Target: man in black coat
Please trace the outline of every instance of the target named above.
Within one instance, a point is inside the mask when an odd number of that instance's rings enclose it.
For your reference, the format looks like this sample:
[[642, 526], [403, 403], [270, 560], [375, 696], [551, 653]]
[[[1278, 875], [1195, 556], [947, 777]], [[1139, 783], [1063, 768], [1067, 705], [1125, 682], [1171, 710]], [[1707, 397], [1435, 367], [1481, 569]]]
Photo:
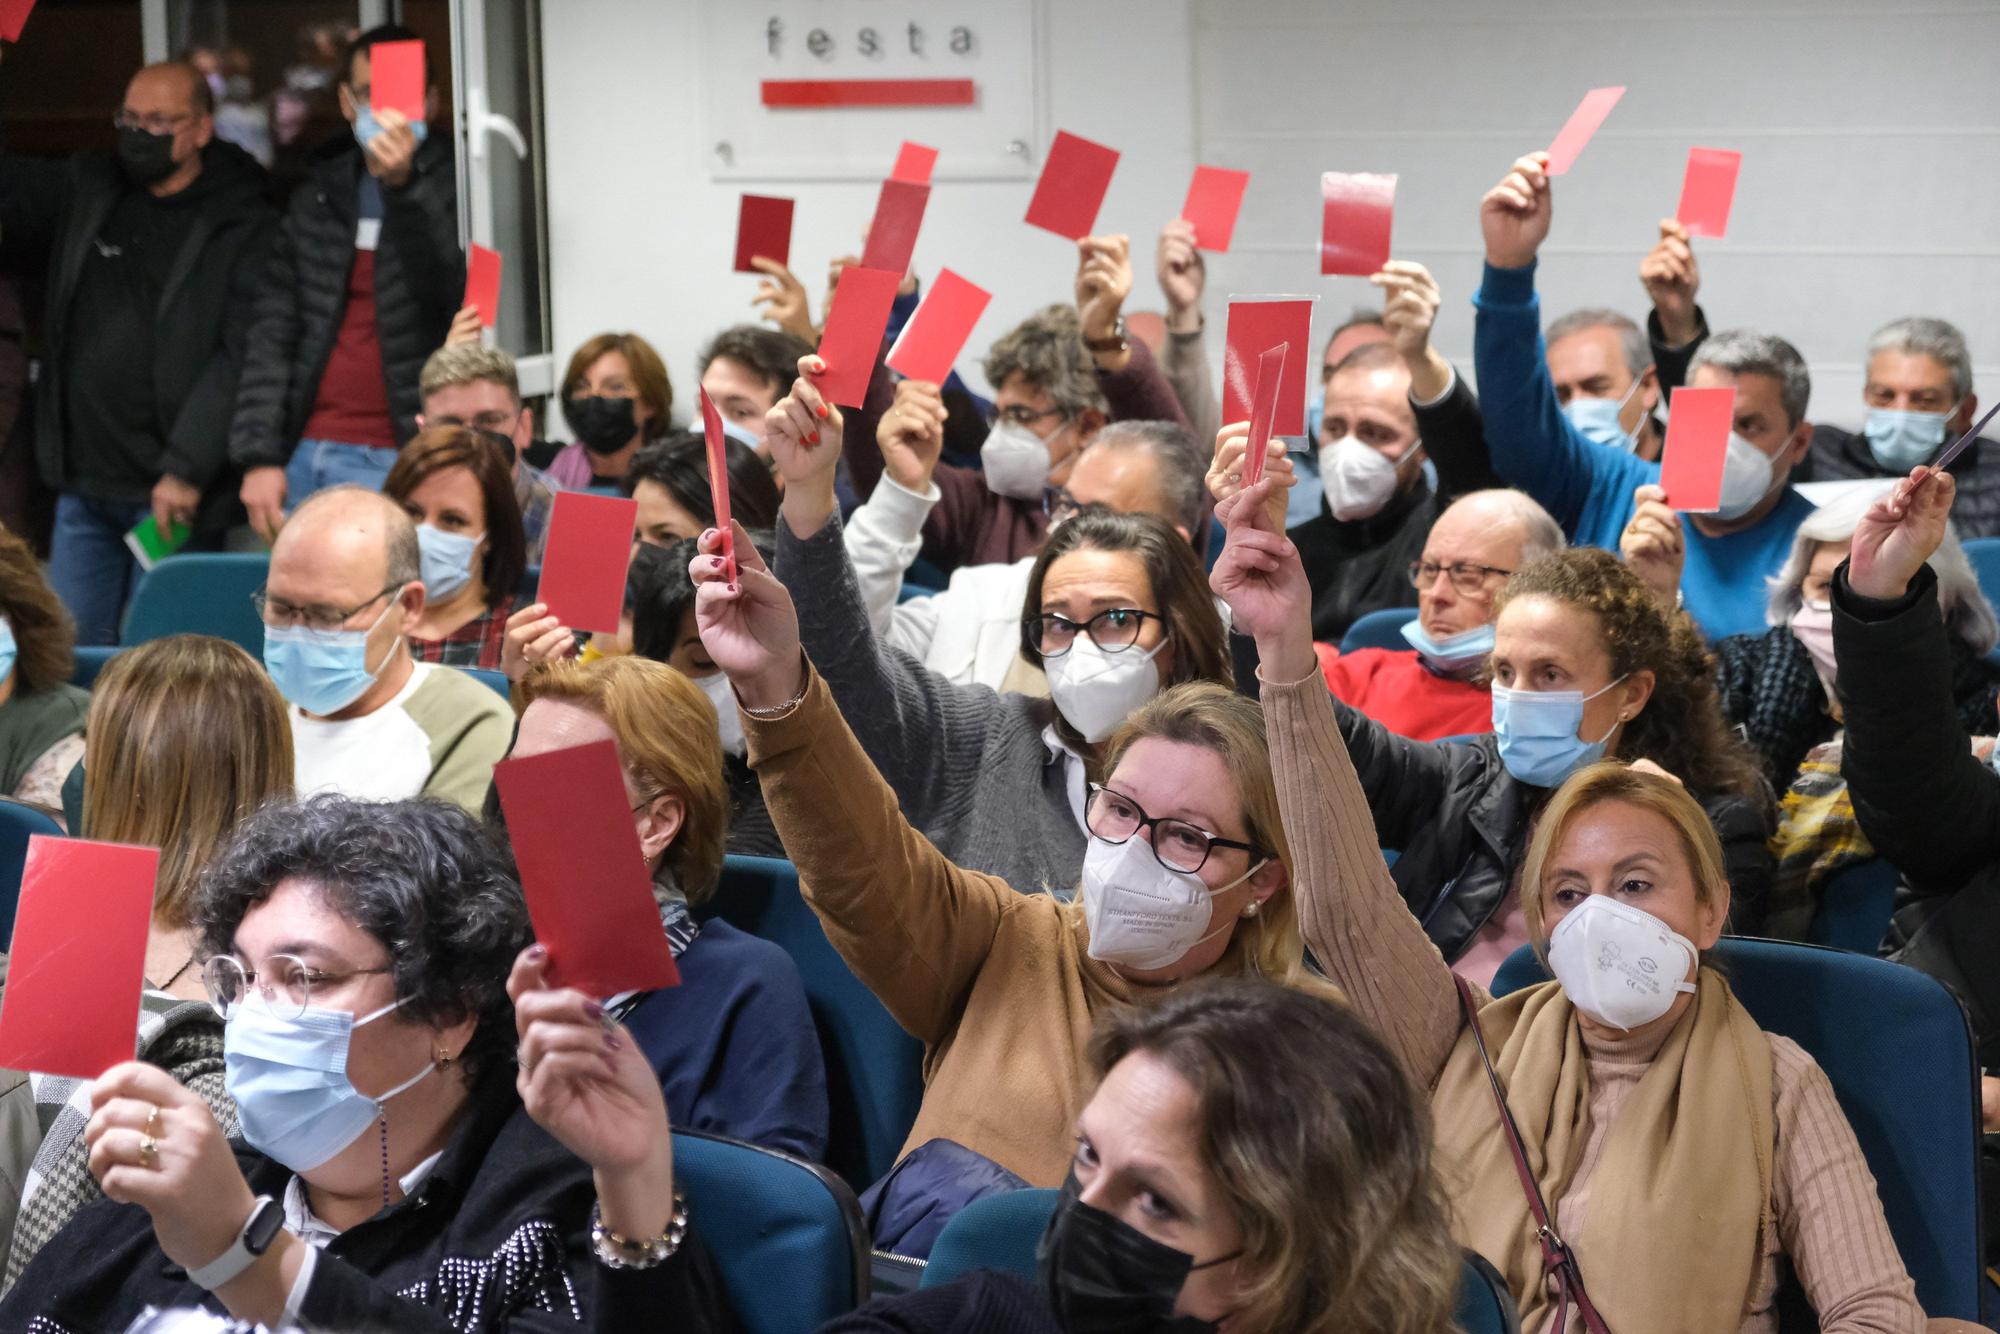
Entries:
[[200, 74], [182, 63], [143, 68], [130, 80], [118, 118], [118, 154], [82, 154], [55, 162], [0, 155], [0, 257], [46, 278], [45, 358], [37, 387], [36, 452], [42, 478], [59, 494], [50, 563], [51, 583], [76, 618], [82, 644], [115, 643], [119, 619], [138, 569], [124, 536], [150, 514], [163, 528], [185, 522], [212, 541], [232, 518], [236, 489], [224, 452], [257, 277], [276, 218], [265, 199], [268, 179], [252, 158], [213, 135], [211, 92]]
[[319, 149], [287, 210], [261, 291], [229, 439], [228, 456], [244, 473], [241, 496], [253, 528], [271, 538], [289, 506], [329, 484], [352, 482], [379, 488], [401, 445], [416, 432], [421, 365], [443, 343], [464, 291], [465, 263], [458, 236], [455, 165], [449, 134], [385, 109], [379, 116], [370, 109], [371, 50], [377, 43], [415, 39], [410, 31], [386, 24], [358, 36], [344, 59], [338, 100], [354, 132]]

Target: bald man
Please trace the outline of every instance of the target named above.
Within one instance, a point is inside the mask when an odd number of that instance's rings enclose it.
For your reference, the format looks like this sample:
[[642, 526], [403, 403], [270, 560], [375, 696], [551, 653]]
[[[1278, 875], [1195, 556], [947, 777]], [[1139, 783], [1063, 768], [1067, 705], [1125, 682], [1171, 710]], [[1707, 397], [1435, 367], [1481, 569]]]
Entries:
[[299, 794], [326, 790], [375, 801], [434, 795], [479, 812], [495, 767], [512, 741], [514, 718], [507, 701], [479, 681], [453, 668], [415, 662], [405, 638], [427, 601], [415, 528], [398, 505], [360, 486], [340, 486], [317, 493], [296, 511], [278, 534], [260, 607], [265, 627], [264, 663], [289, 704]]
[[50, 566], [51, 582], [74, 615], [83, 645], [115, 643], [121, 611], [139, 571], [125, 535], [149, 515], [162, 528], [190, 524], [198, 545], [215, 545], [235, 514], [236, 478], [227, 471], [226, 446], [252, 301], [277, 216], [265, 199], [267, 176], [247, 153], [214, 137], [208, 85], [190, 66], [161, 63], [133, 76], [117, 117], [117, 150], [52, 162], [0, 154], [0, 261], [45, 275], [47, 354], [38, 388], [36, 451], [41, 475], [58, 496]]
[[1424, 742], [1491, 731], [1491, 697], [1480, 676], [1491, 650], [1494, 600], [1509, 574], [1566, 546], [1561, 528], [1547, 511], [1519, 490], [1491, 489], [1469, 493], [1446, 508], [1433, 524], [1411, 575], [1419, 605], [1418, 616], [1404, 629], [1409, 650], [1360, 649], [1344, 655], [1328, 644], [1318, 645], [1322, 669], [1334, 695], [1393, 731]]

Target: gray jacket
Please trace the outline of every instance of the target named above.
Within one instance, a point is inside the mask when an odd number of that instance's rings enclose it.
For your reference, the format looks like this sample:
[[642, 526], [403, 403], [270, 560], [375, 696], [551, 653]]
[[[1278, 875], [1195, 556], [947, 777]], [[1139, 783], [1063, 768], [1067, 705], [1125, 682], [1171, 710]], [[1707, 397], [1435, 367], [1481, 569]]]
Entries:
[[1056, 716], [1049, 700], [996, 692], [986, 686], [950, 684], [902, 651], [883, 645], [876, 639], [846, 554], [837, 515], [810, 539], [798, 540], [784, 522], [779, 522], [776, 573], [797, 604], [802, 643], [872, 762], [896, 793], [906, 818], [956, 865], [996, 875], [1023, 892], [1050, 891], [1067, 898], [1079, 880], [1086, 839], [1071, 805], [1065, 760], [1052, 755], [1042, 736]]

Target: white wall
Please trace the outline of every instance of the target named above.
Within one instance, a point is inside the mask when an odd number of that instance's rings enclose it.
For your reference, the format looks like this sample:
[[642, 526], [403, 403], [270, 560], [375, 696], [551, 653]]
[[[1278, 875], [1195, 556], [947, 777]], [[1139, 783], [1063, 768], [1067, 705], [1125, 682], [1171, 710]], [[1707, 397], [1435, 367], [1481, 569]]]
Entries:
[[[1545, 146], [1588, 86], [1624, 82], [1631, 89], [1570, 176], [1557, 181], [1557, 226], [1543, 259], [1544, 310], [1603, 303], [1644, 315], [1636, 265], [1677, 200], [1686, 148], [1695, 143], [1742, 149], [1745, 163], [1728, 240], [1702, 242], [1703, 302], [1715, 327], [1754, 324], [1793, 339], [1814, 369], [1814, 416], [1834, 422], [1857, 419], [1863, 343], [1874, 326], [1903, 313], [1941, 314], [1964, 328], [1992, 395], [2000, 392], [2000, 86], [1990, 62], [2000, 43], [2000, 6], [1989, 0], [1740, 0], [1689, 8], [1599, 0], [1047, 0], [1047, 129], [1067, 128], [1125, 151], [1099, 226], [1132, 233], [1140, 274], [1134, 309], [1160, 305], [1150, 268], [1154, 233], [1177, 210], [1196, 159], [1254, 172], [1233, 252], [1211, 260], [1210, 314], [1218, 329], [1227, 292], [1317, 291], [1324, 328], [1374, 293], [1362, 280], [1317, 277], [1317, 174], [1325, 168], [1400, 172], [1395, 252], [1431, 265], [1447, 289], [1438, 345], [1469, 370], [1472, 289], [1478, 277], [1477, 199], [1518, 153]], [[827, 259], [851, 247], [876, 197], [873, 183], [709, 181], [701, 120], [695, 0], [559, 0], [544, 7], [554, 326], [557, 358], [599, 329], [634, 327], [662, 348], [685, 404], [700, 342], [746, 313], [756, 280], [726, 271], [737, 196], [745, 187], [799, 198], [793, 262], [819, 304]], [[973, 349], [1037, 306], [1068, 295], [1074, 258], [1063, 242], [1021, 223], [1031, 183], [940, 181], [915, 258], [920, 273], [948, 263], [997, 288]]]

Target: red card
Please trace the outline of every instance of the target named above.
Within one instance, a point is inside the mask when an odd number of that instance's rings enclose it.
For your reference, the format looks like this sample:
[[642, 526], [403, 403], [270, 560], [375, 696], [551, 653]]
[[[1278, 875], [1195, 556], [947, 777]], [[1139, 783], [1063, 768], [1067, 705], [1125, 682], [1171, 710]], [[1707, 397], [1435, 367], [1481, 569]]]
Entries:
[[889, 352], [886, 364], [910, 379], [942, 385], [990, 300], [990, 293], [948, 269], [943, 269]]
[[[1223, 423], [1246, 421], [1251, 418], [1258, 364], [1264, 351], [1283, 342], [1301, 350], [1310, 346], [1313, 298], [1255, 298], [1235, 300], [1229, 304], [1225, 349]], [[1304, 436], [1310, 428], [1305, 418], [1308, 356], [1288, 357], [1278, 397], [1272, 432], [1283, 437]]]
[[35, 0], [0, 0], [0, 37], [10, 42], [18, 42], [25, 24], [34, 7]]
[[1228, 251], [1249, 178], [1249, 172], [1197, 165], [1180, 217], [1194, 226], [1196, 248], [1219, 253]]
[[705, 435], [714, 526], [720, 536], [728, 581], [733, 584], [736, 578], [729, 500], [729, 476], [727, 462], [726, 438], [721, 417], [705, 389], [698, 384], [698, 399]]
[[679, 979], [642, 853], [614, 741], [606, 740], [498, 763], [494, 778], [536, 938], [550, 953], [550, 980], [600, 999], [625, 991], [645, 991], [678, 985]]
[[1369, 276], [1380, 271], [1389, 259], [1396, 175], [1386, 174], [1329, 172], [1322, 175], [1323, 221], [1321, 248], [1321, 271], [1323, 275]]
[[467, 280], [463, 304], [476, 306], [480, 313], [481, 325], [492, 328], [497, 319], [502, 267], [501, 254], [474, 243], [470, 248]]
[[1581, 152], [1602, 124], [1627, 89], [1622, 86], [1593, 89], [1587, 93], [1548, 149], [1550, 160], [1546, 173], [1551, 176], [1563, 174], [1571, 169]]
[[1059, 130], [1049, 152], [1026, 215], [1025, 221], [1075, 241], [1091, 234], [1100, 208], [1120, 156], [1117, 150]]
[[537, 598], [566, 626], [575, 630], [614, 632], [618, 630], [636, 521], [637, 502], [629, 498], [560, 490], [555, 493]]
[[870, 225], [861, 262], [862, 267], [887, 271], [902, 275], [908, 273], [931, 186], [891, 178], [882, 183], [877, 206]]
[[841, 271], [817, 352], [828, 368], [814, 380], [821, 393], [840, 407], [861, 407], [881, 347], [896, 289], [905, 274], [850, 265]]
[[1247, 489], [1262, 478], [1285, 365], [1290, 348], [1290, 344], [1280, 344], [1263, 352], [1259, 357], [1250, 418], [1250, 427], [1242, 471], [1242, 484]]
[[370, 104], [373, 111], [396, 110], [412, 122], [425, 119], [424, 95], [425, 81], [424, 44], [420, 39], [376, 42], [368, 51], [370, 66]]
[[4, 1005], [0, 1005], [0, 1067], [87, 1079], [135, 1056], [148, 927], [152, 914], [159, 853], [153, 848], [34, 835], [29, 840], [10, 953]]
[[734, 266], [735, 272], [758, 272], [750, 261], [754, 258], [766, 258], [788, 267], [794, 203], [790, 198], [760, 196], [745, 194], [741, 199]]
[[930, 184], [938, 152], [936, 148], [905, 140], [901, 145], [890, 179], [921, 184]]
[[1677, 216], [1691, 236], [1723, 238], [1726, 233], [1742, 157], [1738, 151], [1696, 147], [1690, 149]]
[[1660, 481], [1670, 508], [1681, 511], [1712, 512], [1719, 507], [1728, 442], [1733, 426], [1735, 388], [1680, 388], [1672, 390]]

